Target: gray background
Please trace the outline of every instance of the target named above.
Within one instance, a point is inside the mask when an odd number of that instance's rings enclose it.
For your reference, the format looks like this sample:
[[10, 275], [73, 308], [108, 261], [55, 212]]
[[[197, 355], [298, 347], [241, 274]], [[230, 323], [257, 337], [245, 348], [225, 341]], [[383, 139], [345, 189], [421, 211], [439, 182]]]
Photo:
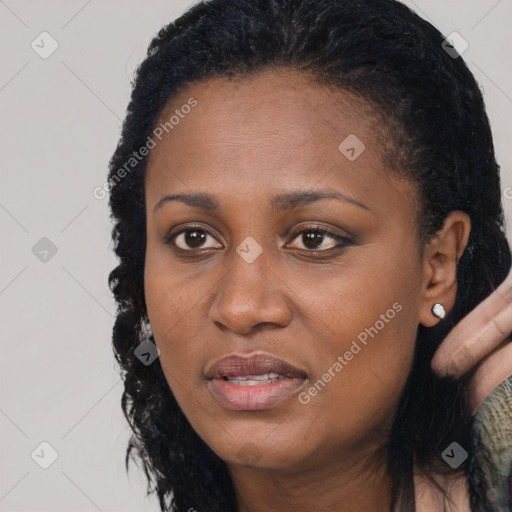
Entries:
[[[117, 264], [111, 249], [107, 199], [96, 200], [91, 191], [105, 182], [108, 161], [114, 149], [130, 93], [130, 78], [157, 30], [194, 3], [187, 0], [67, 0], [0, 0], [0, 109], [1, 151], [0, 224], [1, 228], [0, 307], [1, 360], [0, 365], [0, 511], [157, 511], [157, 501], [144, 498], [145, 480], [134, 465], [126, 475], [123, 462], [129, 431], [120, 408], [122, 386], [110, 348], [115, 306], [106, 282], [109, 271]], [[511, 239], [512, 187], [510, 142], [512, 138], [512, 70], [508, 54], [512, 45], [512, 0], [405, 1], [446, 35], [457, 30], [470, 44], [464, 56], [483, 89], [494, 133]], [[44, 30], [58, 42], [58, 49], [45, 60], [31, 48], [32, 40], [49, 50], [50, 41], [40, 42]], [[58, 452], [58, 459], [45, 470], [35, 462], [51, 461], [50, 451], [39, 443], [46, 441]], [[49, 245], [48, 238], [58, 251], [53, 255], [33, 254]]]

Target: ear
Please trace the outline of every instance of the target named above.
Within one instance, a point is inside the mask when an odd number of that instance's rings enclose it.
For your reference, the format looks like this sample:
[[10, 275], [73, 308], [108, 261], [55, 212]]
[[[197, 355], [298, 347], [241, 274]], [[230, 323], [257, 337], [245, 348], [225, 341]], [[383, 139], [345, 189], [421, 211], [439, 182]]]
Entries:
[[426, 327], [431, 327], [441, 320], [432, 314], [431, 308], [436, 303], [440, 303], [444, 308], [447, 314], [453, 307], [455, 302], [457, 289], [457, 265], [466, 247], [471, 229], [471, 221], [468, 215], [460, 210], [450, 212], [445, 221], [443, 226], [427, 245], [424, 250], [423, 267], [423, 285], [422, 302], [419, 313], [419, 322]]

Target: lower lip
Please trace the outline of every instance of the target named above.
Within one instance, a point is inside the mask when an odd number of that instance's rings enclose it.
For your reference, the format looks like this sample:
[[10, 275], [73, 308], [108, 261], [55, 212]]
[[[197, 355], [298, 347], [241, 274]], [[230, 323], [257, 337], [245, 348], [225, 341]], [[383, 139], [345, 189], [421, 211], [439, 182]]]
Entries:
[[267, 409], [272, 408], [298, 391], [306, 380], [302, 378], [288, 378], [280, 379], [271, 383], [251, 386], [241, 386], [233, 384], [223, 379], [216, 378], [208, 380], [210, 389], [218, 400], [228, 409], [240, 411], [244, 410], [251, 411]]

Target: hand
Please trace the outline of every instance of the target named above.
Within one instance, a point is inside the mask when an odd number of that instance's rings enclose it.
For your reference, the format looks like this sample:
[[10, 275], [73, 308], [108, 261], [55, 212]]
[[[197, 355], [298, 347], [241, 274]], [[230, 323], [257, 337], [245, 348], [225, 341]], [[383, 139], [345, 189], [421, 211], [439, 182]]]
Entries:
[[496, 386], [512, 374], [512, 344], [511, 340], [512, 326], [512, 268], [507, 277], [496, 290], [465, 317], [453, 328], [437, 350], [432, 361], [432, 369], [441, 376], [451, 375], [457, 379], [473, 368], [468, 384], [469, 397], [472, 414], [476, 413], [481, 405]]
[[[432, 368], [440, 376], [448, 375], [458, 378], [467, 372], [473, 370], [467, 386], [472, 414], [476, 413], [489, 394], [502, 382], [512, 374], [512, 343], [510, 338], [512, 331], [512, 268], [507, 277], [499, 287], [456, 325], [441, 344], [432, 361]], [[451, 499], [447, 503], [442, 492], [429, 481], [420, 475], [415, 474], [415, 495], [417, 512], [430, 512], [434, 510], [447, 510], [455, 512], [470, 512], [470, 507], [466, 478], [462, 475], [448, 479], [438, 475], [432, 475]]]

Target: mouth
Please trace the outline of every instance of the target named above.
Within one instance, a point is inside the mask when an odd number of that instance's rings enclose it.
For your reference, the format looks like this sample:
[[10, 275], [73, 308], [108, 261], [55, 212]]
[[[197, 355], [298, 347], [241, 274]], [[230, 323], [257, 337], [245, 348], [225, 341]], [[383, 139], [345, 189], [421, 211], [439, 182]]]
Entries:
[[283, 375], [275, 373], [266, 373], [268, 374], [231, 377], [224, 376], [223, 379], [230, 383], [234, 385], [243, 386], [253, 386], [257, 385], [270, 384], [273, 382], [287, 378]]
[[253, 411], [267, 409], [274, 407], [293, 395], [303, 386], [307, 376], [306, 372], [283, 360], [270, 355], [260, 353], [249, 357], [235, 355], [223, 358], [207, 368], [205, 375], [208, 380], [208, 388], [216, 399], [227, 409], [241, 411]]

